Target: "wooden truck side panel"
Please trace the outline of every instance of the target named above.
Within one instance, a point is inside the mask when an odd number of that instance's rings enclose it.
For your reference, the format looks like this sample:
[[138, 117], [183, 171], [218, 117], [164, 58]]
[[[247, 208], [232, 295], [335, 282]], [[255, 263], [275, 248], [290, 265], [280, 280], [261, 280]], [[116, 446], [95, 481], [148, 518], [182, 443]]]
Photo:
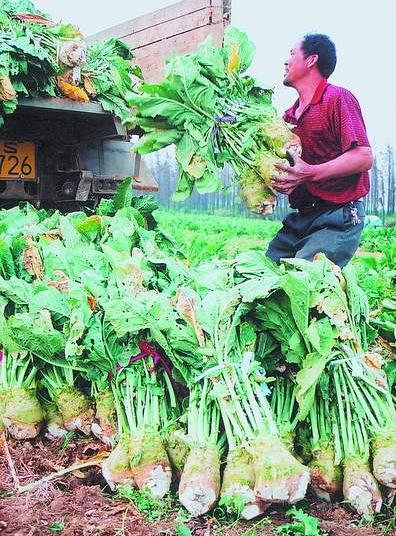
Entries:
[[199, 44], [207, 37], [211, 35], [216, 45], [221, 45], [226, 27], [230, 23], [231, 0], [183, 0], [177, 3], [143, 16], [122, 23], [90, 36], [89, 41], [98, 40], [104, 40], [114, 36], [120, 38], [129, 44], [138, 63], [142, 69], [146, 82], [157, 82], [162, 78], [164, 65], [167, 57], [187, 53], [196, 49]]

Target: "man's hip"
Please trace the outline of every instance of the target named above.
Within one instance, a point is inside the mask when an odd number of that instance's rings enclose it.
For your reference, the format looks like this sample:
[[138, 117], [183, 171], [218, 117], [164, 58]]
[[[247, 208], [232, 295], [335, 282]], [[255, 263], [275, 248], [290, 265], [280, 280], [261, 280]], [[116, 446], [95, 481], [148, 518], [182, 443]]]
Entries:
[[360, 235], [364, 225], [364, 204], [361, 199], [340, 205], [318, 204], [304, 207], [300, 207], [298, 211], [290, 214], [285, 218], [281, 229], [269, 246], [267, 255], [277, 263], [282, 258], [298, 257], [311, 260], [316, 253], [321, 252], [325, 253], [332, 261], [341, 266], [345, 266], [356, 251], [360, 240]]

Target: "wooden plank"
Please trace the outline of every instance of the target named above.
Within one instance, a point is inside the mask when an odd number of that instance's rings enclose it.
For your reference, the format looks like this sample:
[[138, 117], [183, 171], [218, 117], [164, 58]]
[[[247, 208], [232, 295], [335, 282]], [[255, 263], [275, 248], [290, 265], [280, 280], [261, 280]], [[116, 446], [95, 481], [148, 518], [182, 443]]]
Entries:
[[146, 46], [149, 44], [157, 42], [179, 34], [188, 32], [197, 28], [210, 24], [211, 20], [211, 10], [205, 9], [193, 13], [188, 16], [185, 16], [170, 20], [158, 25], [153, 26], [143, 31], [136, 32], [123, 37], [128, 40], [128, 42], [134, 50], [138, 48]]
[[174, 19], [188, 16], [198, 11], [210, 8], [211, 6], [211, 0], [183, 0], [179, 2], [166, 7], [159, 10], [140, 17], [134, 20], [133, 29], [134, 32], [141, 31], [156, 25], [161, 24], [167, 21]]
[[185, 16], [200, 10], [211, 7], [213, 1], [220, 1], [218, 0], [181, 0], [181, 1], [148, 14], [130, 20], [97, 33], [89, 37], [88, 41], [98, 40], [102, 41], [111, 37], [123, 37], [138, 31], [142, 31], [153, 26], [176, 18]]
[[[168, 56], [183, 54], [196, 50], [200, 43], [206, 39], [211, 34], [215, 45], [221, 46], [223, 37], [224, 29], [223, 23], [209, 25], [190, 31], [186, 34], [180, 34], [153, 44], [134, 50], [134, 53], [136, 61], [142, 69], [146, 81], [151, 82], [157, 82], [161, 80], [163, 76], [163, 67]], [[125, 40], [127, 41], [132, 40], [133, 36]]]
[[215, 45], [221, 46], [224, 33], [224, 26], [221, 22], [217, 24], [210, 24], [178, 35], [172, 36], [159, 42], [156, 42], [134, 50], [136, 58], [144, 59], [148, 56], [154, 56], [155, 59], [160, 55], [164, 57], [171, 56], [196, 50], [199, 45], [211, 34]]
[[162, 78], [166, 58], [173, 55], [187, 53], [195, 50], [198, 46], [208, 35], [212, 35], [216, 45], [221, 46], [225, 28], [229, 21], [231, 0], [183, 0], [177, 3], [154, 12], [131, 20], [94, 35], [89, 39], [106, 39], [110, 37], [119, 37], [129, 44], [134, 54], [136, 61], [140, 66], [147, 81], [151, 82], [158, 81]]

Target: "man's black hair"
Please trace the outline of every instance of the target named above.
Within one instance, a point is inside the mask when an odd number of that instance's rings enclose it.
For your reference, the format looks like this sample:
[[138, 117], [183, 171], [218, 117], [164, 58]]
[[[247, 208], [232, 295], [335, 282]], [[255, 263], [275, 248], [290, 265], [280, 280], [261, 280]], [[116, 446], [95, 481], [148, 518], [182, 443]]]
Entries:
[[318, 55], [317, 67], [321, 75], [327, 79], [333, 72], [337, 62], [336, 49], [334, 44], [328, 36], [323, 34], [315, 34], [306, 34], [301, 43], [301, 48], [303, 51], [305, 59], [306, 58], [311, 55]]

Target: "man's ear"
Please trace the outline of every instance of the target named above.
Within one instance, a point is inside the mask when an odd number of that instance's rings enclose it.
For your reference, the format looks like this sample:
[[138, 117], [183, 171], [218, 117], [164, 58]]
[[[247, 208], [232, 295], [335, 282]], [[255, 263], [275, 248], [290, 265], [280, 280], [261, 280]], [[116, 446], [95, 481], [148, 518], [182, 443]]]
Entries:
[[316, 54], [312, 54], [306, 59], [308, 60], [307, 64], [309, 68], [311, 68], [317, 64], [318, 60], [318, 55]]

